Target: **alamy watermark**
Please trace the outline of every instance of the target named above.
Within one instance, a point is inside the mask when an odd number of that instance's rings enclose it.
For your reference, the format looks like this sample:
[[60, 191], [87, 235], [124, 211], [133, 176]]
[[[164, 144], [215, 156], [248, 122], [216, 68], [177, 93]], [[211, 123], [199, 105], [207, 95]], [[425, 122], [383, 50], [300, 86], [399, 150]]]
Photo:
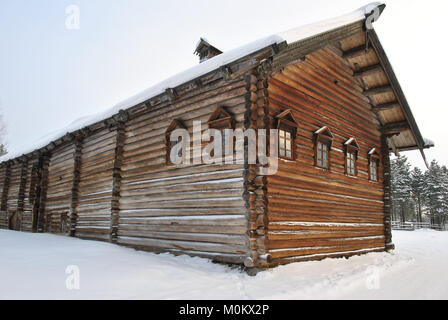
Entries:
[[75, 265], [70, 265], [66, 267], [65, 273], [68, 275], [65, 282], [66, 288], [68, 290], [80, 290], [80, 270], [79, 266]]
[[80, 28], [80, 10], [78, 6], [76, 5], [70, 5], [65, 8], [66, 17], [65, 21], [65, 25], [66, 29], [71, 30], [79, 30]]
[[177, 129], [171, 132], [168, 143], [171, 146], [169, 155], [169, 159], [172, 164], [185, 166], [203, 164], [227, 165], [239, 163], [246, 161], [251, 165], [260, 165], [260, 175], [276, 175], [278, 168], [278, 130], [274, 129], [269, 130], [269, 134], [266, 129], [248, 129], [244, 130], [240, 129], [226, 129], [222, 130], [212, 129], [202, 130], [202, 125], [201, 121], [193, 121], [193, 132], [192, 137], [187, 129]]
[[380, 270], [378, 267], [374, 266], [369, 266], [365, 272], [367, 276], [365, 284], [366, 284], [366, 288], [369, 290], [379, 290], [380, 288]]
[[365, 22], [365, 25], [368, 30], [372, 30], [373, 28], [373, 23], [378, 20], [381, 14], [380, 10], [378, 6], [378, 5], [373, 4], [369, 4], [366, 8], [365, 10], [365, 14], [368, 15]]

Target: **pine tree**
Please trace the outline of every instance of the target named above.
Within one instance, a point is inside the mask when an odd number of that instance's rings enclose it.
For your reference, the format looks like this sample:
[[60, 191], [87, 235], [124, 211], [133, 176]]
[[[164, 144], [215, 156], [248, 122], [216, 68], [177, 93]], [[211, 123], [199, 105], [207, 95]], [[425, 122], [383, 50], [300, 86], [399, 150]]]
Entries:
[[391, 161], [391, 190], [393, 209], [394, 216], [396, 217], [398, 212], [401, 222], [405, 222], [407, 213], [411, 208], [410, 204], [411, 194], [411, 183], [410, 168], [411, 166], [408, 162], [407, 157], [403, 156], [399, 156], [399, 157]]
[[423, 205], [425, 201], [425, 186], [426, 182], [424, 173], [418, 168], [416, 167], [410, 172], [411, 182], [411, 192], [412, 198], [415, 203], [416, 208], [417, 212], [416, 211], [417, 222], [423, 222], [422, 212], [423, 210]]
[[442, 167], [434, 160], [431, 164], [429, 170], [425, 174], [425, 178], [426, 184], [425, 188], [426, 198], [425, 196], [426, 201], [425, 201], [430, 213], [432, 223], [444, 225], [448, 211], [448, 171], [446, 167]]

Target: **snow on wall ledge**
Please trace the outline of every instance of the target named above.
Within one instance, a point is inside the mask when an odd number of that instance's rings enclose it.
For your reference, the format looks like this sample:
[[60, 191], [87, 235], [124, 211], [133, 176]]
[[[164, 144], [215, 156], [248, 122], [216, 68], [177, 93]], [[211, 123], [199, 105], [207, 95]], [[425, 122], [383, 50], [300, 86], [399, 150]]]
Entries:
[[69, 126], [53, 132], [28, 145], [13, 149], [6, 155], [0, 158], [0, 162], [8, 161], [47, 146], [52, 142], [61, 138], [68, 133], [72, 133], [116, 115], [121, 110], [125, 110], [144, 102], [163, 93], [169, 88], [174, 88], [220, 68], [225, 65], [234, 62], [251, 54], [275, 44], [279, 44], [286, 41], [288, 44], [300, 41], [344, 26], [362, 20], [376, 8], [383, 4], [379, 2], [373, 2], [357, 10], [345, 15], [311, 24], [303, 26], [263, 38], [219, 55], [161, 82], [156, 85], [145, 90], [138, 94], [119, 103], [111, 108], [93, 115], [80, 118], [73, 122]]

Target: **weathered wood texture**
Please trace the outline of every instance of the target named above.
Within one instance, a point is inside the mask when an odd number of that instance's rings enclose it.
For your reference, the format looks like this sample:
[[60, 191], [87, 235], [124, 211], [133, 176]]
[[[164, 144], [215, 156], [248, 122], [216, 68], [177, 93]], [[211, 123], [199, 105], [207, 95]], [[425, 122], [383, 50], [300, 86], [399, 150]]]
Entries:
[[121, 193], [117, 243], [157, 251], [168, 251], [210, 257], [220, 261], [241, 263], [248, 253], [247, 218], [247, 211], [243, 197], [244, 189], [244, 164], [224, 165], [198, 165], [186, 166], [166, 165], [165, 131], [174, 119], [181, 120], [192, 135], [194, 121], [202, 121], [204, 131], [209, 128], [205, 125], [218, 106], [224, 107], [233, 116], [237, 129], [244, 126], [246, 86], [245, 81], [220, 81], [195, 90], [184, 96], [179, 96], [173, 104], [163, 104], [145, 111], [141, 114], [132, 116], [126, 125], [126, 132], [121, 171]]
[[[268, 209], [268, 226], [266, 246], [267, 253], [272, 257], [272, 264], [280, 264], [297, 260], [321, 258], [328, 256], [342, 256], [372, 250], [384, 250], [385, 246], [383, 174], [383, 168], [380, 164], [378, 182], [369, 181], [368, 168], [368, 152], [373, 148], [381, 149], [381, 135], [376, 114], [371, 111], [371, 106], [361, 87], [353, 75], [353, 70], [330, 46], [307, 55], [304, 61], [290, 65], [273, 75], [269, 82], [269, 113], [271, 129], [274, 125], [274, 116], [287, 109], [291, 109], [299, 123], [299, 128], [295, 146], [297, 154], [296, 162], [280, 160], [278, 174], [267, 177]], [[313, 132], [327, 125], [335, 136], [331, 153], [331, 169], [327, 171], [314, 166], [314, 147]], [[344, 143], [351, 137], [356, 138], [360, 147], [357, 163], [358, 173], [355, 177], [346, 175], [344, 168]]]
[[63, 221], [65, 222], [70, 212], [71, 199], [72, 195], [72, 187], [74, 167], [74, 160], [75, 144], [71, 142], [52, 151], [48, 166], [47, 175], [48, 182], [46, 186], [46, 199], [42, 199], [44, 203], [44, 228], [45, 232], [56, 233], [67, 232], [67, 227], [61, 228], [60, 222]]
[[8, 229], [8, 215], [6, 209], [7, 211], [7, 199], [9, 180], [9, 165], [5, 164], [0, 167], [0, 194], [1, 198], [0, 217], [0, 229]]
[[36, 198], [37, 187], [38, 179], [37, 174], [39, 159], [33, 158], [28, 161], [24, 173], [23, 200], [21, 228], [22, 231], [32, 232], [35, 217], [34, 210], [34, 205]]
[[75, 236], [82, 238], [109, 241], [111, 212], [114, 161], [116, 144], [116, 128], [107, 128], [107, 127], [84, 138], [82, 145], [80, 164], [78, 195], [76, 210], [77, 215]]

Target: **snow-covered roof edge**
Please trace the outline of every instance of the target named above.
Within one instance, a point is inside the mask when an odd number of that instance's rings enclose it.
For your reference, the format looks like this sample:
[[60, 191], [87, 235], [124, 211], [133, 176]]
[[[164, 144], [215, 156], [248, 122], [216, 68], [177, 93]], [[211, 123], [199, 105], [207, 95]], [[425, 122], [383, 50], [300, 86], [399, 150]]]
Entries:
[[106, 110], [93, 115], [80, 118], [72, 123], [68, 126], [62, 129], [46, 135], [37, 141], [27, 146], [10, 151], [7, 155], [0, 157], [0, 162], [4, 162], [30, 153], [45, 147], [69, 133], [73, 133], [83, 128], [105, 120], [115, 115], [121, 110], [125, 110], [138, 105], [165, 92], [168, 88], [174, 88], [193, 80], [249, 55], [273, 45], [282, 43], [286, 41], [288, 44], [300, 41], [365, 19], [367, 14], [371, 14], [374, 9], [384, 5], [379, 2], [373, 2], [350, 13], [334, 18], [302, 26], [288, 31], [275, 34], [255, 41], [248, 44], [221, 54], [165, 80], [145, 90], [134, 96], [129, 98]]

